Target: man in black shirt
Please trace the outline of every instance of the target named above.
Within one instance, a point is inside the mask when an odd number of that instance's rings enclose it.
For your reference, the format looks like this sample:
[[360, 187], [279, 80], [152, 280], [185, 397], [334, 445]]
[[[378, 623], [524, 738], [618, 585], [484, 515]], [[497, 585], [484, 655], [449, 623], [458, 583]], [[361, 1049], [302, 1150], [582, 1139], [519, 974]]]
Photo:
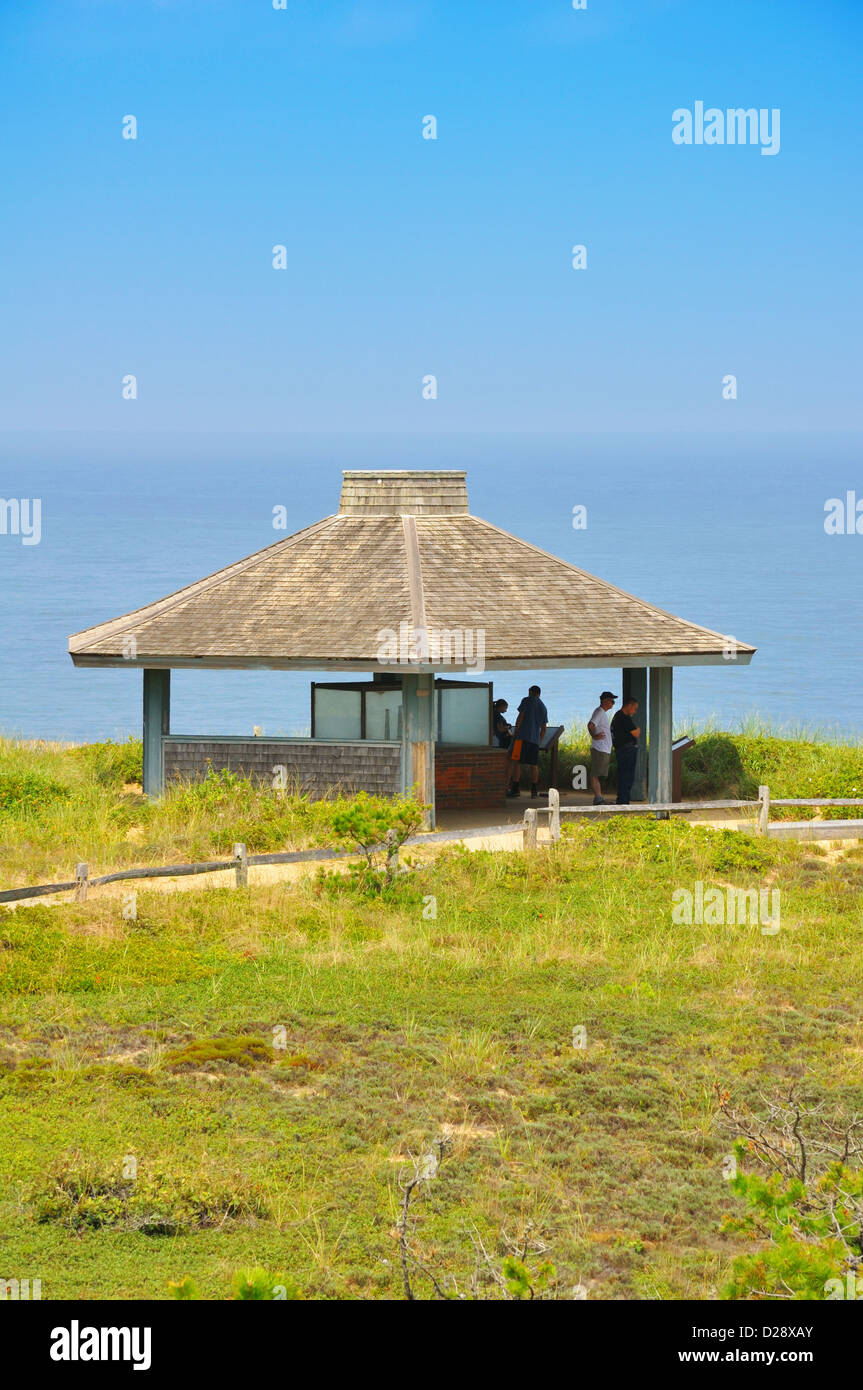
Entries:
[[618, 785], [617, 805], [630, 805], [632, 787], [635, 775], [640, 728], [636, 723], [638, 701], [630, 697], [625, 699], [621, 708], [614, 716], [611, 722], [612, 743], [617, 756]]

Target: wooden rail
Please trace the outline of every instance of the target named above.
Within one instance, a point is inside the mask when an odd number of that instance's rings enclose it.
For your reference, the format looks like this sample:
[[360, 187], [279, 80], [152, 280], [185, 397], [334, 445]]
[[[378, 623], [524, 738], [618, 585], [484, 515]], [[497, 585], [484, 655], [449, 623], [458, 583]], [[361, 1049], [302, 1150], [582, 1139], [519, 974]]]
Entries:
[[776, 838], [804, 839], [863, 838], [863, 818], [820, 822], [781, 822], [770, 825], [770, 806], [797, 807], [863, 806], [863, 798], [771, 798], [768, 786], [761, 785], [757, 799], [720, 799], [695, 802], [678, 802], [561, 806], [559, 790], [550, 788], [547, 806], [526, 809], [523, 827], [524, 849], [535, 849], [538, 842], [538, 817], [548, 815], [551, 842], [560, 840], [560, 817], [566, 815], [602, 818], [613, 815], [636, 815], [666, 818], [672, 814], [687, 814], [708, 810], [730, 810], [751, 809], [755, 814], [755, 833]]
[[786, 807], [799, 806], [846, 806], [863, 805], [863, 798], [771, 798], [771, 804], [775, 806], [782, 806]]
[[815, 840], [827, 840], [858, 839], [863, 838], [863, 819], [836, 819], [824, 821], [791, 821], [774, 823], [769, 829], [770, 839]]
[[312, 860], [326, 860], [353, 857], [360, 851], [316, 849], [255, 855], [248, 855], [244, 844], [239, 843], [234, 846], [234, 856], [228, 860], [205, 861], [187, 864], [138, 867], [112, 872], [101, 876], [89, 877], [87, 863], [76, 865], [76, 877], [73, 881], [29, 886], [0, 892], [0, 903], [18, 901], [74, 890], [76, 901], [86, 901], [88, 887], [121, 881], [194, 875], [231, 870], [235, 871], [237, 886], [247, 886], [249, 866], [294, 863]]
[[[359, 857], [360, 849], [334, 849], [320, 848], [249, 855], [244, 844], [234, 844], [234, 856], [230, 859], [130, 868], [90, 878], [86, 862], [76, 866], [76, 878], [70, 881], [26, 886], [0, 892], [0, 904], [74, 891], [76, 901], [87, 901], [87, 888], [116, 882], [196, 875], [234, 870], [237, 886], [248, 886], [248, 867], [309, 862], [325, 862]], [[518, 833], [518, 825], [509, 823], [494, 826], [476, 827], [456, 832], [443, 831], [411, 836], [403, 842], [403, 849], [441, 843], [455, 843], [467, 839]], [[393, 862], [394, 847], [391, 841], [373, 848], [375, 852], [386, 852]]]
[[[581, 815], [596, 816], [624, 814], [638, 814], [666, 812], [687, 813], [711, 809], [733, 809], [758, 807], [761, 800], [744, 800], [718, 799], [695, 802], [672, 802], [642, 803], [619, 805], [612, 803], [596, 806], [591, 805], [559, 806], [557, 814], [562, 815]], [[539, 811], [544, 812], [551, 808], [541, 807]]]

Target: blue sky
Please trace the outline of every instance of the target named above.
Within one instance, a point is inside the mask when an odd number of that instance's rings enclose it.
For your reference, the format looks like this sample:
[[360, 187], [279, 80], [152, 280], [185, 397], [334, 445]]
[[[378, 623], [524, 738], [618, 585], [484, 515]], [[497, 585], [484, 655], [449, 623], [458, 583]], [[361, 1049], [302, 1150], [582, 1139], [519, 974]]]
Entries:
[[[666, 608], [759, 645], [757, 661], [739, 676], [680, 672], [675, 707], [731, 722], [736, 712], [859, 726], [859, 565], [857, 541], [824, 536], [824, 499], [862, 489], [860, 435], [862, 0], [589, 0], [586, 12], [560, 0], [289, 0], [283, 12], [259, 0], [0, 0], [0, 496], [43, 498], [43, 543], [0, 537], [0, 729], [89, 738], [138, 726], [141, 687], [131, 673], [75, 672], [65, 651], [67, 634], [157, 598], [272, 541], [272, 505], [285, 504], [294, 530], [335, 509], [341, 467], [465, 467], [476, 513]], [[307, 679], [244, 677], [190, 687], [188, 725], [240, 732], [255, 723], [292, 728], [307, 717]], [[781, 111], [781, 151], [769, 158], [756, 146], [676, 146], [671, 113], [698, 103]], [[591, 676], [583, 689], [573, 676], [549, 691], [561, 719], [596, 697]], [[589, 506], [589, 530], [571, 529], [572, 504]], [[587, 269], [571, 268], [572, 245], [587, 246]], [[738, 377], [738, 399], [722, 400], [725, 375]], [[138, 399], [122, 400], [125, 375], [137, 376]], [[438, 399], [423, 400], [421, 380], [436, 375]], [[124, 116], [137, 117], [138, 140], [122, 139]], [[438, 140], [422, 139], [424, 116], [436, 116]], [[287, 247], [287, 269], [272, 269], [273, 246]]]
[[[860, 425], [859, 357], [863, 5], [857, 0], [588, 0], [587, 11], [572, 11], [571, 0], [288, 0], [284, 12], [261, 0], [0, 0], [0, 168], [5, 206], [0, 228], [0, 429], [104, 431], [693, 431], [856, 430]], [[671, 141], [671, 111], [695, 104], [781, 108], [781, 153], [769, 159], [756, 147], [677, 147]], [[572, 244], [588, 246], [588, 269], [571, 269]], [[738, 376], [738, 400], [721, 399], [724, 374]], [[422, 400], [421, 378], [438, 376], [438, 400]], [[138, 400], [120, 398], [125, 373], [138, 377]], [[124, 115], [137, 116], [138, 140], [120, 138]], [[438, 140], [420, 138], [424, 115], [437, 116]], [[272, 245], [287, 246], [287, 270], [272, 269]]]

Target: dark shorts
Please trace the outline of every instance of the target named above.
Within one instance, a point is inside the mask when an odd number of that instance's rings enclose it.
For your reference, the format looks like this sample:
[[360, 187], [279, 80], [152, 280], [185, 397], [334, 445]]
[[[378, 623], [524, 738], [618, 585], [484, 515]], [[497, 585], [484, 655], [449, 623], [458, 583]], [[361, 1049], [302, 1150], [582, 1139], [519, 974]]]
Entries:
[[539, 748], [538, 743], [522, 741], [521, 754], [519, 760], [520, 765], [534, 766], [538, 766]]

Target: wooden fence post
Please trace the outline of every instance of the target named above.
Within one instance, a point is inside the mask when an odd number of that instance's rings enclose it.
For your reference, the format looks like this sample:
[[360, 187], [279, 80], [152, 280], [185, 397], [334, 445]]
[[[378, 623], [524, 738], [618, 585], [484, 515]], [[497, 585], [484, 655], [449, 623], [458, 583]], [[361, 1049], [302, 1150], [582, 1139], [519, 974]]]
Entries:
[[235, 843], [233, 849], [236, 871], [236, 887], [248, 887], [248, 862], [247, 849], [245, 843]]
[[766, 784], [759, 786], [759, 803], [758, 808], [756, 834], [767, 836], [768, 832], [770, 805], [769, 787]]
[[88, 864], [85, 862], [76, 865], [75, 878], [76, 884], [74, 898], [75, 902], [83, 902], [87, 900], [88, 882]]
[[523, 847], [525, 851], [531, 851], [536, 849], [537, 842], [538, 817], [536, 808], [526, 808], [524, 817], [523, 832]]
[[388, 877], [392, 877], [398, 872], [399, 866], [399, 852], [397, 840], [397, 831], [393, 828], [387, 830], [385, 837], [386, 851], [386, 870]]
[[549, 824], [550, 834], [552, 842], [560, 840], [560, 796], [558, 788], [550, 787], [548, 794], [549, 816]]

